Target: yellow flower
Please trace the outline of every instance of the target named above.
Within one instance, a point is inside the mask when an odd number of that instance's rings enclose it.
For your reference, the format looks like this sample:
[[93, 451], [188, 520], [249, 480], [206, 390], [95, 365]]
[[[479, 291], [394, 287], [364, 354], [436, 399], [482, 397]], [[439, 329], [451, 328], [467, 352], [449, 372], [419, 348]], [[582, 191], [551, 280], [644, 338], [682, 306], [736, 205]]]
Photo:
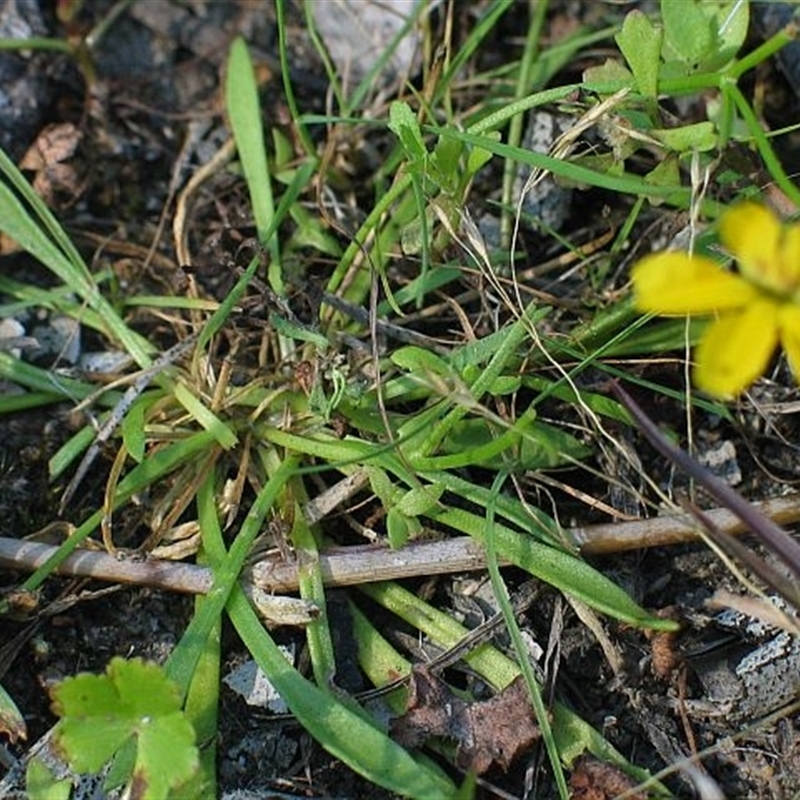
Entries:
[[782, 224], [766, 207], [746, 201], [726, 211], [720, 221], [720, 241], [738, 262], [738, 273], [728, 271], [709, 258], [678, 252], [664, 252], [645, 257], [632, 270], [636, 306], [643, 311], [672, 315], [717, 314], [705, 330], [695, 352], [694, 380], [699, 389], [718, 397], [731, 397], [740, 393], [765, 371], [778, 344], [782, 345], [796, 379], [800, 379], [800, 223]]

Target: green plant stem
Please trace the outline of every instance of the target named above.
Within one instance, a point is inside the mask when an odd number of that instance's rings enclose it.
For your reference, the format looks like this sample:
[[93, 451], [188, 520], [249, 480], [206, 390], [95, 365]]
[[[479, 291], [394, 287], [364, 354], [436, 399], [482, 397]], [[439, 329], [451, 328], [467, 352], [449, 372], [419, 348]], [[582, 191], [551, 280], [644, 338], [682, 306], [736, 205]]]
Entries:
[[[212, 627], [192, 677], [186, 697], [185, 711], [195, 730], [200, 751], [200, 773], [191, 788], [196, 796], [217, 796], [216, 767], [220, 678], [220, 666], [222, 621], [220, 616]], [[212, 468], [207, 471], [206, 480], [200, 486], [197, 497], [198, 517], [201, 521], [201, 531], [208, 531], [211, 524], [216, 524], [218, 537], [221, 542], [221, 533], [218, 526], [214, 497], [216, 470]], [[212, 564], [204, 544], [197, 556], [197, 564]], [[201, 612], [205, 597], [196, 597], [195, 602], [195, 613]]]
[[75, 46], [66, 40], [46, 37], [29, 37], [27, 38], [0, 38], [0, 51], [20, 51], [24, 50], [37, 51], [53, 51], [65, 53], [69, 55], [74, 54]]
[[485, 543], [487, 566], [495, 596], [507, 627], [530, 696], [559, 792], [559, 796], [564, 800], [569, 797], [569, 792], [561, 765], [561, 759], [539, 685], [534, 676], [527, 649], [523, 640], [511, 603], [507, 588], [500, 572], [494, 535], [495, 521], [495, 499], [499, 494], [507, 477], [506, 473], [501, 471], [496, 476], [491, 489], [492, 496], [490, 502], [487, 506]]
[[726, 73], [728, 77], [738, 80], [742, 75], [765, 61], [784, 47], [797, 39], [797, 34], [792, 35], [787, 27], [778, 31], [755, 49], [726, 69]]
[[220, 551], [218, 544], [214, 544], [215, 532], [207, 537], [212, 542], [209, 554], [214, 574], [214, 581], [205, 601], [193, 618], [180, 641], [168, 660], [166, 667], [169, 677], [175, 681], [184, 697], [190, 684], [198, 662], [205, 649], [209, 636], [221, 617], [222, 612], [241, 571], [255, 539], [261, 530], [263, 521], [285, 484], [296, 471], [299, 460], [297, 456], [290, 455], [283, 461], [258, 494], [237, 536], [223, 560], [217, 562], [217, 555]]
[[316, 153], [316, 148], [309, 132], [302, 120], [291, 80], [291, 68], [287, 44], [285, 12], [285, 0], [276, 0], [275, 6], [276, 12], [276, 21], [278, 34], [279, 56], [284, 92], [289, 110], [301, 143], [308, 156], [315, 157]]
[[[531, 20], [528, 29], [517, 81], [514, 100], [521, 101], [529, 91], [530, 77], [534, 69], [540, 37], [546, 18], [548, 3], [549, 2], [529, 2], [528, 7]], [[508, 210], [514, 206], [513, 191], [518, 169], [517, 161], [509, 159], [504, 162], [501, 202], [503, 208], [500, 227], [501, 245], [502, 250], [508, 250], [510, 245], [512, 216]], [[519, 114], [511, 119], [507, 139], [509, 146], [518, 147], [522, 139], [523, 115]], [[513, 268], [513, 264], [509, 263], [509, 268]]]
[[800, 190], [787, 175], [773, 149], [770, 142], [756, 116], [743, 94], [735, 84], [731, 83], [726, 85], [726, 89], [748, 127], [751, 133], [765, 165], [776, 182], [796, 206], [800, 206]]

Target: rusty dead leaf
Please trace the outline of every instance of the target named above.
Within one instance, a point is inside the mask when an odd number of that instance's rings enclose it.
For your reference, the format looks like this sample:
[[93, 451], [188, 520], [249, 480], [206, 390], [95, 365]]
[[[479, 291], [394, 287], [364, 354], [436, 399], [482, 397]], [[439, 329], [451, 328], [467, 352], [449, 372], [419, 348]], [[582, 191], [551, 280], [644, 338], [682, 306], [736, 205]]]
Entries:
[[74, 165], [68, 162], [74, 155], [82, 136], [81, 131], [73, 123], [60, 123], [47, 126], [41, 131], [20, 162], [21, 169], [35, 172], [33, 183], [34, 189], [45, 201], [48, 205], [53, 205], [56, 193], [65, 193], [71, 198], [77, 197], [81, 189], [81, 181]]
[[[652, 668], [654, 673], [663, 680], [668, 680], [683, 662], [683, 658], [677, 648], [677, 643], [679, 636], [679, 631], [648, 631], [646, 635], [650, 642], [651, 650]], [[676, 606], [670, 606], [656, 612], [657, 617], [665, 619], [673, 619], [680, 622], [680, 615]]]
[[408, 707], [405, 714], [394, 722], [391, 734], [405, 747], [417, 747], [430, 737], [446, 738], [456, 742], [456, 766], [483, 775], [495, 762], [505, 771], [518, 756], [540, 737], [540, 730], [536, 723], [524, 681], [521, 676], [493, 698], [485, 701], [468, 702], [455, 695], [448, 685], [423, 667], [417, 667], [412, 673], [409, 686]]
[[626, 796], [630, 800], [646, 800], [646, 794], [639, 792], [630, 792], [634, 788], [635, 782], [617, 767], [588, 755], [584, 755], [576, 759], [569, 783], [571, 791], [571, 800], [610, 800], [624, 793], [629, 792]]

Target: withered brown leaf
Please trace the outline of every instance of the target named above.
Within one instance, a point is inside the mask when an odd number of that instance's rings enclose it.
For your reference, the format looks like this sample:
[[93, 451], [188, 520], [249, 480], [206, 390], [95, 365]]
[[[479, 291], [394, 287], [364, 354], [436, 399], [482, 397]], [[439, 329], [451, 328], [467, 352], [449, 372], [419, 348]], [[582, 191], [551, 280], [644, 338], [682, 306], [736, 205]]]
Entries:
[[54, 205], [56, 193], [62, 193], [74, 200], [81, 192], [81, 179], [72, 160], [83, 135], [78, 127], [71, 123], [59, 123], [46, 126], [39, 134], [24, 156], [20, 164], [20, 169], [35, 171], [33, 183], [34, 189], [45, 201], [48, 205]]
[[[576, 759], [569, 782], [572, 800], [610, 800], [633, 789], [635, 782], [615, 766], [599, 760], [591, 756], [584, 755]], [[633, 792], [626, 796], [633, 800], [645, 800], [646, 794], [638, 792]]]
[[536, 722], [522, 675], [492, 699], [469, 702], [455, 695], [448, 685], [423, 667], [416, 667], [412, 673], [409, 686], [408, 706], [404, 715], [393, 722], [392, 734], [401, 745], [408, 747], [417, 747], [430, 737], [440, 737], [456, 741], [456, 766], [483, 775], [495, 762], [505, 771], [517, 757], [542, 735]]

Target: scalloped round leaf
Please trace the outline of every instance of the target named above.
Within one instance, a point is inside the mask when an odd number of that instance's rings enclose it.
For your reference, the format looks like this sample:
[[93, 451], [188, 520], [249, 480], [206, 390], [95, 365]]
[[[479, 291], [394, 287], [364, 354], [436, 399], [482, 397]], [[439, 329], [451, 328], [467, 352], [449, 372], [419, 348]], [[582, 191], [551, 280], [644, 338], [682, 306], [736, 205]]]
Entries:
[[195, 745], [195, 732], [191, 724], [181, 711], [161, 717], [142, 720], [139, 728], [137, 757], [133, 777], [132, 786], [142, 792], [134, 795], [145, 800], [166, 800], [170, 790], [186, 782], [195, 774], [199, 767], [199, 756], [198, 749]]
[[657, 84], [663, 32], [660, 28], [654, 27], [649, 18], [641, 11], [635, 9], [626, 15], [622, 29], [614, 38], [635, 76], [640, 93], [650, 97], [655, 97], [657, 93]]
[[56, 729], [56, 743], [64, 752], [70, 765], [78, 772], [97, 772], [132, 737], [140, 733], [141, 726], [166, 716], [181, 712], [181, 699], [176, 685], [167, 677], [163, 667], [137, 659], [126, 660], [116, 656], [109, 664], [104, 675], [82, 674], [64, 680], [52, 690], [53, 710], [61, 719]]

